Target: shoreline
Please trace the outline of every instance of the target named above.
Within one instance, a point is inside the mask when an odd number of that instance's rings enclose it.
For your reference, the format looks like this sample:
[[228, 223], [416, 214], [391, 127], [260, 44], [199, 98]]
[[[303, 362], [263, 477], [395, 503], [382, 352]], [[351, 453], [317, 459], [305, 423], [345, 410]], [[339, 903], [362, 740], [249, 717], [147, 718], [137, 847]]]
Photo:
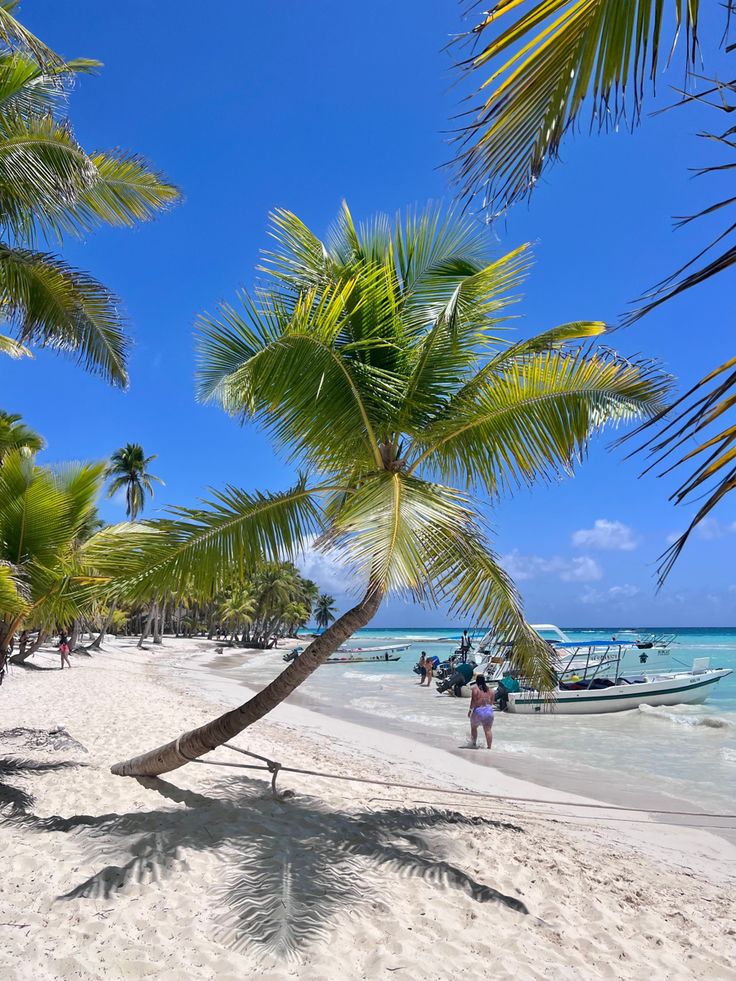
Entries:
[[[234, 743], [301, 769], [438, 787], [425, 792], [284, 773], [278, 783], [294, 795], [277, 802], [270, 795], [267, 774], [218, 766], [233, 761], [233, 754], [218, 748], [204, 764], [185, 766], [156, 781], [112, 777], [110, 764], [155, 746], [235, 705], [233, 688], [206, 669], [207, 642], [166, 640], [163, 648], [140, 651], [123, 639], [92, 658], [75, 656], [72, 671], [14, 671], [1, 690], [5, 729], [65, 727], [76, 744], [54, 748], [49, 741], [28, 747], [6, 739], [5, 753], [51, 763], [68, 757], [84, 766], [5, 779], [37, 797], [27, 814], [5, 819], [0, 845], [0, 918], [6, 925], [0, 972], [7, 981], [114, 978], [237, 979], [257, 973], [270, 981], [328, 981], [395, 976], [400, 981], [474, 981], [491, 943], [497, 978], [638, 979], [734, 978], [736, 951], [733, 902], [734, 867], [729, 845], [712, 833], [643, 821], [631, 825], [606, 808], [592, 820], [571, 794], [561, 812], [548, 806], [450, 797], [441, 788], [484, 789], [516, 796], [556, 797], [560, 795], [448, 753], [428, 767], [426, 746], [285, 704]], [[57, 666], [58, 654], [44, 651], [37, 666]]]
[[[354, 708], [346, 709], [333, 702], [325, 703], [297, 691], [289, 701], [289, 713], [303, 715], [305, 726], [334, 738], [355, 727], [364, 730], [363, 737], [355, 740], [358, 744], [380, 746], [381, 752], [390, 753], [394, 740], [407, 740], [412, 746], [417, 757], [417, 747], [431, 747], [431, 767], [435, 773], [440, 766], [445, 774], [451, 775], [460, 768], [468, 781], [485, 779], [480, 775], [491, 767], [496, 775], [501, 775], [524, 786], [524, 795], [549, 800], [562, 797], [566, 800], [578, 799], [637, 810], [690, 811], [721, 813], [722, 808], [700, 807], [692, 800], [645, 785], [641, 775], [600, 770], [577, 759], [567, 770], [546, 766], [543, 759], [532, 755], [505, 751], [502, 742], [502, 729], [497, 724], [491, 760], [487, 758], [484, 751], [465, 750], [449, 744], [446, 736], [432, 732], [422, 733], [422, 741], [408, 733], [405, 726]], [[246, 681], [239, 680], [234, 673], [247, 657], [264, 655], [263, 651], [235, 649], [226, 663], [215, 651], [200, 665], [206, 669], [204, 682], [207, 689], [228, 696], [233, 705], [243, 701], [256, 690]], [[701, 819], [701, 828], [713, 827], [713, 833], [736, 849], [736, 819], [727, 823], [718, 817]], [[669, 815], [666, 822], [686, 825], [694, 819]], [[666, 819], [653, 817], [653, 821], [664, 823]], [[470, 769], [458, 765], [461, 759]], [[289, 643], [283, 649], [297, 645]]]

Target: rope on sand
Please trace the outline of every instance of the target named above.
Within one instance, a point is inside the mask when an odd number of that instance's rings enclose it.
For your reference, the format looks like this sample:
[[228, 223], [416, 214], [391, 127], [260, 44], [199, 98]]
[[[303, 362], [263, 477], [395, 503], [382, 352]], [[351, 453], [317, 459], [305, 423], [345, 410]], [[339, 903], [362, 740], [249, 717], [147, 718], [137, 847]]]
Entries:
[[682, 817], [736, 820], [736, 813], [714, 813], [710, 812], [669, 810], [587, 802], [575, 802], [484, 793], [480, 792], [367, 778], [290, 767], [225, 742], [224, 747], [237, 753], [263, 761], [265, 766], [197, 759], [192, 762], [208, 765], [255, 770], [267, 770], [272, 774], [271, 789], [276, 794], [276, 780], [279, 773], [284, 772], [350, 782], [356, 782], [400, 789], [405, 789], [503, 802], [550, 805], [600, 810]]

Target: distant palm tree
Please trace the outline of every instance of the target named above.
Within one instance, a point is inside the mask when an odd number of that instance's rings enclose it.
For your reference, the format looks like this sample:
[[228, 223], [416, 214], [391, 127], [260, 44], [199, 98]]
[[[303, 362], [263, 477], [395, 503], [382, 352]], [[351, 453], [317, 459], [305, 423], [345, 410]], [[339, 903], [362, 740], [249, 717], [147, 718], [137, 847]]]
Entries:
[[68, 234], [79, 238], [101, 226], [130, 227], [150, 219], [179, 200], [180, 192], [138, 156], [122, 150], [86, 152], [77, 141], [63, 110], [75, 75], [92, 73], [100, 63], [86, 59], [64, 61], [31, 35], [7, 12], [5, 2], [0, 11], [0, 318], [14, 337], [0, 332], [0, 352], [17, 358], [30, 354], [29, 346], [39, 346], [72, 353], [84, 367], [120, 387], [127, 384], [126, 356], [128, 344], [119, 302], [110, 290], [88, 274], [71, 267], [55, 253], [37, 250], [38, 241], [55, 240], [60, 246]]
[[108, 498], [124, 488], [126, 497], [126, 511], [129, 519], [134, 522], [144, 507], [146, 494], [153, 495], [153, 482], [164, 484], [161, 479], [147, 471], [147, 466], [157, 458], [156, 454], [146, 457], [142, 445], [129, 443], [114, 452], [106, 471], [107, 478], [111, 480], [108, 490]]
[[323, 593], [318, 596], [314, 609], [314, 618], [316, 623], [319, 628], [324, 629], [335, 619], [335, 602], [334, 597]]
[[[513, 488], [569, 474], [585, 453], [590, 437], [604, 425], [654, 415], [670, 383], [651, 363], [620, 358], [608, 348], [590, 349], [590, 339], [606, 331], [601, 323], [576, 322], [512, 344], [499, 338], [529, 260], [525, 247], [491, 260], [484, 226], [430, 209], [393, 220], [383, 216], [357, 227], [346, 205], [325, 243], [291, 213], [279, 210], [273, 217], [274, 250], [264, 256], [265, 277], [255, 298], [242, 293], [240, 309], [225, 306], [219, 316], [203, 318], [200, 354], [200, 393], [236, 415], [261, 422], [307, 473], [292, 491], [252, 494], [230, 487], [218, 493], [211, 507], [175, 511], [176, 517], [144, 530], [129, 582], [128, 597], [179, 588], [195, 579], [204, 590], [229, 566], [298, 552], [317, 531], [317, 546], [347, 562], [346, 580], [361, 596], [269, 684], [240, 707], [162, 747], [112, 768], [121, 775], [157, 775], [210, 751], [266, 715], [310, 676], [348, 637], [371, 620], [387, 593], [409, 595], [419, 602], [447, 601], [449, 614], [487, 623], [513, 645], [515, 660], [536, 688], [552, 686], [549, 648], [526, 622], [515, 587], [495, 558], [484, 533], [479, 492], [494, 499]], [[100, 549], [113, 531], [98, 533]]]
[[24, 423], [21, 416], [0, 410], [0, 464], [8, 452], [18, 449], [25, 449], [35, 453], [44, 448], [44, 439]]

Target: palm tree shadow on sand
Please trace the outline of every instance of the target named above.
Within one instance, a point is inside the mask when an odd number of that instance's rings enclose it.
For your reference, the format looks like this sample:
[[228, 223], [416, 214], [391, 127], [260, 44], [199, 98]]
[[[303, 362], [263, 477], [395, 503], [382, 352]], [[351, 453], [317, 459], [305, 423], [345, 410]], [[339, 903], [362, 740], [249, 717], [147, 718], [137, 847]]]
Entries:
[[457, 828], [490, 827], [523, 834], [517, 825], [448, 810], [391, 808], [353, 813], [334, 811], [312, 797], [274, 799], [259, 781], [247, 778], [222, 781], [213, 786], [213, 797], [181, 789], [165, 781], [140, 778], [140, 784], [185, 808], [93, 816], [41, 817], [28, 813], [11, 818], [38, 832], [60, 832], [82, 836], [91, 862], [118, 850], [121, 864], [107, 864], [59, 898], [113, 898], [132, 881], [158, 880], [186, 868], [185, 852], [217, 850], [226, 869], [214, 897], [222, 907], [217, 940], [236, 949], [255, 946], [257, 956], [295, 960], [307, 946], [330, 937], [332, 922], [341, 914], [367, 907], [375, 896], [373, 886], [379, 867], [462, 891], [479, 903], [496, 902], [525, 915], [529, 911], [521, 901], [473, 878], [447, 859], [441, 835]]

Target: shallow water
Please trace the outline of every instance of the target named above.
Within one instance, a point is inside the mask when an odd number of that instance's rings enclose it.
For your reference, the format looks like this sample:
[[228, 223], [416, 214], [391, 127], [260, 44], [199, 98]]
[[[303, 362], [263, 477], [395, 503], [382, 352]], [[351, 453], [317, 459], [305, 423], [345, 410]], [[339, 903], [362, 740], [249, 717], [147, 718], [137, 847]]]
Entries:
[[[493, 743], [507, 761], [503, 768], [535, 780], [546, 772], [552, 785], [584, 784], [585, 774], [593, 772], [610, 783], [609, 799], [623, 801], [631, 786], [645, 787], [651, 793], [690, 801], [701, 808], [732, 811], [736, 784], [736, 673], [718, 684], [705, 705], [645, 708], [606, 715], [576, 716], [519, 716], [497, 713]], [[457, 700], [420, 687], [412, 669], [421, 650], [445, 658], [455, 649], [461, 632], [456, 629], [367, 629], [354, 636], [350, 646], [412, 643], [396, 662], [322, 666], [300, 689], [295, 700], [315, 710], [424, 740], [428, 745], [455, 749], [467, 740], [467, 700]], [[660, 631], [679, 635], [667, 656], [651, 651], [645, 671], [668, 671], [691, 665], [694, 657], [711, 656], [711, 667], [736, 667], [736, 629], [683, 629], [676, 631], [660, 627]], [[276, 651], [245, 658], [235, 656], [227, 673], [249, 686], [258, 687], [270, 680], [284, 665]], [[573, 628], [566, 630], [575, 640], [609, 640], [612, 632]], [[632, 652], [625, 664], [629, 671], [641, 672], [637, 654]]]

